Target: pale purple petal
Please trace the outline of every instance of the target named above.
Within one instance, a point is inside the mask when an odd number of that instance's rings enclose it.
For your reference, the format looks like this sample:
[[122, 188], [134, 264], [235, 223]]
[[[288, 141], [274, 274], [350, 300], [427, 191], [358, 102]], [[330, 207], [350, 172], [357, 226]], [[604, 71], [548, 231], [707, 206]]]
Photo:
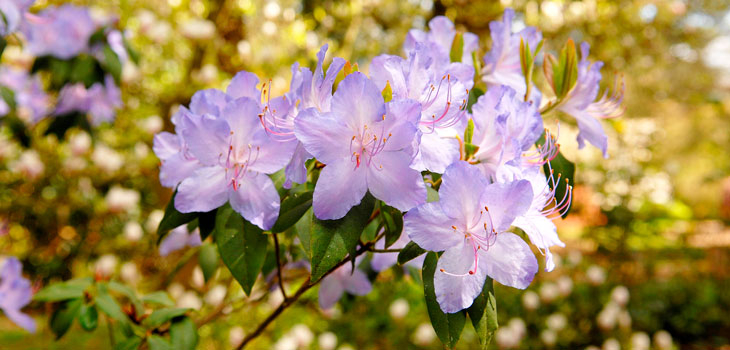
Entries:
[[322, 309], [328, 309], [334, 306], [337, 301], [341, 298], [344, 292], [344, 288], [340, 280], [334, 275], [330, 275], [323, 278], [320, 284], [318, 295], [319, 304]]
[[460, 155], [458, 142], [455, 138], [449, 137], [441, 137], [438, 132], [424, 132], [421, 136], [417, 158], [411, 166], [420, 171], [428, 170], [437, 173], [443, 173], [448, 166], [459, 159]]
[[258, 173], [247, 173], [240, 181], [240, 185], [237, 189], [229, 188], [230, 203], [234, 210], [239, 213], [248, 221], [264, 230], [270, 229], [278, 218], [280, 205], [280, 198], [278, 193], [272, 180], [264, 174]]
[[[336, 116], [352, 130], [359, 130], [363, 125], [372, 124], [379, 120], [385, 115], [385, 105], [381, 92], [373, 82], [368, 79], [365, 75], [359, 72], [353, 72], [340, 82], [332, 100], [331, 109]], [[316, 153], [311, 150], [309, 151], [319, 158]]]
[[[250, 169], [259, 172], [269, 174], [275, 173], [288, 165], [293, 159], [294, 153], [300, 143], [295, 140], [280, 142], [271, 139], [270, 135], [263, 130], [259, 130], [254, 136], [250, 143], [256, 150], [256, 160], [250, 164]], [[304, 174], [306, 177], [306, 168]]]
[[34, 319], [30, 316], [21, 312], [21, 311], [14, 309], [10, 309], [5, 312], [5, 314], [8, 318], [16, 324], [31, 333], [36, 333], [36, 323]]
[[367, 191], [367, 171], [364, 166], [356, 168], [349, 158], [345, 158], [338, 161], [329, 163], [322, 170], [316, 185], [313, 198], [313, 210], [316, 217], [323, 220], [329, 220], [338, 219], [344, 217], [353, 206], [359, 204]]
[[501, 284], [521, 289], [525, 289], [532, 281], [538, 269], [538, 265], [537, 260], [527, 244], [520, 238], [514, 234], [509, 232], [498, 233], [495, 243], [488, 248], [483, 254], [487, 263], [486, 267], [488, 275]]
[[464, 161], [457, 161], [447, 168], [442, 177], [442, 183], [439, 189], [440, 203], [444, 212], [450, 217], [456, 219], [459, 223], [464, 224], [470, 223], [477, 216], [477, 212], [483, 209], [482, 200], [482, 195], [489, 183], [486, 177], [475, 167]]
[[371, 62], [369, 69], [369, 73], [372, 80], [380, 89], [384, 89], [387, 83], [391, 86], [391, 88], [394, 100], [398, 98], [404, 98], [408, 96], [408, 89], [404, 70], [404, 59], [398, 56], [390, 55], [381, 55], [374, 58]]
[[344, 287], [347, 292], [354, 295], [362, 296], [367, 294], [372, 290], [372, 286], [365, 273], [359, 269], [355, 269], [352, 271], [352, 275], [348, 276], [343, 282]]
[[178, 135], [163, 131], [155, 135], [153, 139], [153, 150], [156, 156], [161, 160], [167, 159], [177, 154], [181, 151], [180, 142]]
[[204, 89], [195, 93], [191, 99], [190, 106], [190, 111], [195, 114], [200, 115], [209, 114], [217, 117], [221, 116], [221, 112], [231, 98], [222, 91], [215, 89]]
[[202, 166], [198, 160], [193, 158], [187, 158], [184, 153], [180, 152], [166, 159], [161, 161], [160, 172], [160, 182], [164, 187], [173, 188], [186, 178], [190, 177], [194, 172]]
[[327, 113], [321, 114], [315, 108], [310, 108], [299, 113], [294, 122], [295, 126], [294, 130], [297, 138], [304, 146], [306, 150], [320, 161], [326, 164], [337, 161], [350, 156], [349, 151], [346, 146], [351, 140], [355, 132], [349, 128], [332, 113]]
[[243, 97], [249, 98], [255, 101], [259, 101], [261, 98], [261, 93], [257, 88], [259, 81], [258, 77], [253, 73], [245, 71], [241, 71], [236, 74], [227, 88], [226, 94], [235, 99]]
[[442, 210], [440, 202], [423, 204], [407, 212], [404, 216], [404, 231], [408, 236], [412, 240], [422, 248], [431, 251], [444, 251], [460, 243], [463, 239], [463, 234], [456, 232], [452, 227], [453, 223], [453, 219], [448, 217]]
[[387, 204], [404, 212], [409, 210], [417, 205], [425, 203], [427, 194], [425, 185], [421, 173], [409, 167], [411, 156], [405, 152], [382, 152], [373, 160], [374, 164], [368, 167], [367, 182], [370, 192], [377, 198], [383, 201]]
[[166, 256], [175, 251], [182, 249], [187, 246], [189, 238], [187, 229], [186, 225], [182, 225], [170, 231], [162, 240], [159, 245], [158, 251], [160, 256]]
[[493, 228], [498, 232], [506, 231], [512, 224], [515, 218], [523, 214], [529, 209], [533, 199], [533, 195], [532, 188], [529, 181], [525, 180], [520, 180], [507, 183], [493, 183], [485, 188], [480, 199], [480, 203], [487, 207], [493, 224]]
[[514, 221], [513, 225], [523, 230], [528, 236], [533, 244], [545, 255], [546, 261], [546, 271], [551, 272], [555, 266], [552, 260], [552, 254], [549, 249], [553, 245], [564, 247], [565, 245], [559, 238], [557, 234], [557, 230], [552, 220], [542, 215], [538, 212], [518, 217]]
[[22, 276], [22, 265], [14, 256], [6, 259], [0, 271], [0, 308], [9, 319], [30, 332], [35, 332], [35, 321], [31, 318], [19, 311], [30, 302], [33, 294], [30, 281]]
[[307, 178], [307, 174], [306, 161], [314, 157], [304, 148], [303, 143], [298, 142], [291, 160], [285, 169], [285, 174], [286, 180], [282, 187], [290, 189], [293, 183], [302, 184], [306, 182]]
[[207, 114], [202, 116], [190, 114], [184, 114], [181, 119], [182, 134], [184, 139], [188, 146], [190, 153], [202, 163], [206, 165], [218, 165], [222, 158], [224, 160], [229, 148], [229, 141], [231, 129], [226, 121]]
[[[474, 252], [471, 244], [462, 237], [461, 243], [456, 246], [445, 251], [439, 259], [434, 276], [434, 285], [437, 301], [441, 309], [447, 313], [453, 313], [468, 308], [472, 304], [474, 299], [481, 293], [486, 279], [486, 264], [485, 259], [479, 259], [477, 267], [474, 266], [475, 260]], [[475, 273], [471, 274], [468, 271], [474, 271], [476, 267]]]
[[[257, 132], [265, 132], [259, 120], [258, 115], [261, 111], [258, 104], [254, 100], [244, 97], [231, 101], [225, 105], [221, 112], [221, 118], [227, 122], [230, 129], [230, 135], [231, 145], [236, 152], [248, 152], [248, 146], [252, 144], [252, 140]], [[255, 146], [262, 146], [258, 144]]]
[[182, 213], [195, 212], [208, 212], [221, 206], [228, 201], [228, 188], [225, 169], [219, 166], [211, 166], [196, 170], [191, 176], [182, 181], [178, 187], [177, 193], [174, 204], [176, 209]]

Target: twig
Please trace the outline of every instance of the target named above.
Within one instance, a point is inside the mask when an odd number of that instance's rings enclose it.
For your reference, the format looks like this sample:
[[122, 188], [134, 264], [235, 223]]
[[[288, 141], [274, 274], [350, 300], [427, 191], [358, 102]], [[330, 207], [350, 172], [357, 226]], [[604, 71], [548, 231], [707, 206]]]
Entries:
[[379, 253], [398, 253], [402, 251], [402, 249], [378, 249], [373, 248], [369, 249], [370, 252]]
[[284, 283], [282, 276], [282, 270], [280, 256], [279, 245], [278, 238], [276, 233], [272, 233], [273, 238], [275, 247], [275, 254], [277, 266], [277, 276], [279, 283], [279, 288], [285, 301], [288, 299], [287, 295], [285, 291], [283, 283]]

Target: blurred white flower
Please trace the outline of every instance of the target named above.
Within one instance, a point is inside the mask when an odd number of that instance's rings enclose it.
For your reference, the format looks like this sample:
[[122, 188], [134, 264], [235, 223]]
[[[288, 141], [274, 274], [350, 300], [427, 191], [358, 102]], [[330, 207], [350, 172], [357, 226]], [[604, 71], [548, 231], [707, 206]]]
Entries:
[[220, 305], [224, 300], [226, 296], [227, 292], [227, 288], [224, 286], [219, 284], [212, 287], [206, 294], [204, 298], [205, 303], [212, 306], [216, 307]]
[[417, 328], [413, 334], [412, 337], [413, 342], [417, 345], [426, 346], [432, 343], [436, 337], [435, 332], [430, 324], [426, 323], [421, 323]]
[[140, 193], [134, 190], [123, 188], [117, 185], [114, 185], [107, 194], [105, 199], [108, 209], [113, 212], [121, 212], [125, 211], [127, 212], [131, 211], [137, 207], [140, 199]]
[[495, 336], [495, 340], [497, 344], [500, 349], [511, 349], [516, 348], [519, 344], [519, 339], [514, 333], [516, 332], [512, 328], [508, 327], [501, 327], [497, 329]]
[[157, 229], [160, 223], [164, 216], [164, 212], [163, 211], [158, 209], [151, 212], [148, 217], [146, 222], [145, 223], [145, 227], [146, 231], [151, 233], [156, 232]]
[[208, 40], [214, 37], [216, 28], [214, 24], [210, 21], [203, 19], [192, 19], [185, 22], [180, 26], [179, 30], [183, 36], [189, 39], [196, 40]]
[[276, 308], [277, 307], [284, 301], [284, 297], [281, 293], [281, 291], [277, 288], [276, 290], [269, 293], [267, 302], [272, 308]]
[[102, 144], [98, 144], [95, 148], [91, 156], [92, 161], [100, 168], [105, 171], [112, 173], [118, 170], [123, 166], [124, 162], [122, 155], [117, 152], [109, 147]]
[[123, 264], [120, 269], [120, 276], [123, 281], [129, 284], [134, 286], [138, 283], [140, 279], [140, 275], [138, 270], [135, 264], [131, 261]]
[[549, 282], [545, 282], [540, 288], [539, 292], [541, 300], [547, 303], [554, 301], [559, 295], [559, 290], [555, 283]]
[[408, 314], [409, 310], [409, 304], [405, 299], [399, 298], [392, 302], [389, 308], [389, 313], [392, 318], [396, 320], [402, 319]]
[[289, 332], [289, 333], [295, 341], [298, 348], [308, 348], [314, 339], [314, 335], [309, 328], [309, 327], [304, 324], [296, 324]]
[[176, 282], [174, 282], [168, 286], [167, 290], [170, 295], [173, 299], [178, 299], [183, 295], [185, 291], [184, 287], [180, 284]]
[[150, 149], [148, 145], [145, 143], [141, 141], [140, 141], [136, 143], [134, 148], [134, 152], [136, 159], [141, 159], [146, 158], [149, 153]]
[[245, 333], [242, 327], [238, 326], [233, 326], [229, 331], [229, 344], [231, 348], [235, 348], [239, 346], [242, 342], [245, 337]]
[[572, 279], [568, 276], [561, 276], [557, 281], [557, 285], [560, 293], [563, 297], [570, 295], [572, 292], [573, 287], [573, 283]]
[[630, 293], [627, 287], [620, 285], [621, 286], [616, 286], [611, 292], [611, 300], [618, 304], [620, 306], [626, 306], [629, 300]]
[[549, 316], [546, 320], [546, 324], [548, 328], [553, 330], [555, 331], [559, 331], [565, 328], [567, 324], [567, 320], [566, 316], [561, 313], [554, 313]]
[[540, 334], [540, 338], [541, 340], [546, 346], [551, 347], [555, 345], [557, 341], [557, 333], [554, 331], [550, 329], [545, 329], [547, 330], [543, 330]]
[[578, 250], [572, 250], [568, 252], [567, 258], [568, 262], [573, 265], [578, 265], [582, 260], [582, 253]]
[[616, 303], [610, 302], [605, 305], [603, 310], [598, 314], [597, 319], [597, 323], [600, 328], [604, 330], [610, 330], [614, 328], [617, 322], [617, 320], [621, 311], [620, 307]]
[[510, 320], [507, 325], [507, 327], [511, 329], [516, 337], [517, 337], [518, 344], [521, 339], [526, 335], [526, 325], [524, 321], [520, 318], [516, 317], [511, 319]]
[[351, 345], [347, 344], [344, 344], [340, 346], [337, 350], [355, 350]]
[[159, 44], [166, 42], [169, 38], [172, 31], [170, 24], [164, 21], [155, 21], [153, 25], [150, 26], [146, 33], [149, 38], [155, 42]]
[[529, 290], [523, 294], [522, 299], [523, 306], [524, 306], [526, 310], [530, 311], [534, 311], [535, 310], [540, 306], [540, 302], [538, 294], [533, 291]]
[[603, 345], [602, 350], [621, 350], [621, 346], [618, 340], [614, 338], [610, 338], [605, 341], [604, 341]]
[[195, 266], [195, 267], [192, 272], [191, 285], [197, 289], [201, 289], [205, 284], [205, 280], [204, 275], [200, 266]]
[[583, 350], [601, 350], [598, 346], [592, 345], [588, 346]]
[[164, 122], [162, 118], [158, 115], [151, 115], [141, 121], [141, 128], [146, 132], [150, 134], [155, 134], [161, 131], [164, 126]]
[[617, 321], [620, 328], [630, 330], [631, 328], [632, 323], [632, 319], [628, 311], [624, 310], [623, 310], [618, 314]]
[[132, 242], [137, 242], [142, 238], [143, 234], [143, 230], [141, 226], [138, 222], [134, 221], [130, 221], [125, 224], [123, 231], [125, 239]]
[[334, 350], [337, 344], [337, 338], [335, 334], [331, 332], [327, 332], [320, 334], [318, 338], [318, 345], [320, 350]]
[[39, 177], [43, 173], [45, 168], [43, 163], [40, 158], [38, 153], [34, 150], [27, 150], [22, 152], [19, 158], [14, 162], [9, 165], [10, 170], [17, 173], [20, 173], [32, 179]]
[[218, 76], [218, 68], [214, 65], [210, 64], [206, 64], [200, 70], [193, 72], [193, 79], [197, 82], [203, 84], [210, 84], [216, 81]]
[[72, 135], [69, 139], [68, 144], [72, 154], [77, 156], [85, 154], [88, 152], [91, 146], [92, 142], [90, 135], [84, 131], [80, 131]]
[[94, 269], [97, 276], [107, 277], [111, 276], [114, 272], [118, 263], [118, 259], [115, 255], [107, 254], [102, 256], [96, 261]]
[[604, 269], [601, 267], [596, 265], [592, 265], [587, 269], [586, 274], [588, 279], [591, 284], [595, 285], [599, 285], [605, 282], [606, 275]]
[[195, 292], [191, 291], [185, 291], [177, 300], [176, 307], [183, 308], [190, 308], [196, 310], [200, 309], [202, 306], [202, 302]]
[[672, 337], [669, 332], [664, 330], [660, 330], [654, 334], [654, 344], [658, 350], [671, 350], [673, 347], [673, 341]]
[[288, 334], [282, 337], [274, 344], [273, 349], [276, 350], [297, 350], [297, 343], [295, 339], [291, 336]]
[[278, 16], [280, 12], [280, 7], [278, 3], [274, 1], [269, 1], [264, 7], [263, 12], [265, 17], [271, 19]]
[[643, 332], [634, 332], [631, 337], [631, 350], [650, 350], [650, 339], [649, 335]]

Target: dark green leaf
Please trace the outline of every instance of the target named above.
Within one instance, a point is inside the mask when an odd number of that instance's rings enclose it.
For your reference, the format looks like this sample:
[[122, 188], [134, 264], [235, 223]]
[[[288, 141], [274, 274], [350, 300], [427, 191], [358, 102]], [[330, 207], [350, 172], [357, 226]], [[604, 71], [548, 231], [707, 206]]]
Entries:
[[87, 131], [92, 130], [86, 115], [76, 111], [73, 111], [67, 114], [55, 116], [46, 130], [44, 134], [47, 135], [53, 134], [57, 136], [57, 138], [62, 139], [70, 128], [77, 126]]
[[181, 316], [187, 313], [191, 309], [185, 308], [165, 308], [156, 310], [148, 317], [143, 321], [143, 324], [151, 328], [156, 328], [173, 319], [174, 318]]
[[142, 343], [142, 339], [136, 336], [133, 336], [133, 337], [125, 339], [121, 341], [114, 346], [114, 350], [137, 350], [141, 344]]
[[117, 84], [121, 81], [122, 65], [120, 60], [116, 53], [114, 52], [108, 44], [104, 44], [103, 51], [104, 59], [102, 63], [102, 66], [107, 73], [111, 74]]
[[15, 92], [11, 89], [5, 86], [0, 86], [0, 96], [3, 100], [11, 109], [15, 109], [16, 107]]
[[438, 258], [437, 254], [433, 252], [429, 252], [424, 262], [422, 274], [423, 278], [424, 291], [427, 309], [433, 327], [438, 337], [447, 348], [454, 348], [458, 342], [466, 320], [466, 314], [463, 310], [455, 313], [447, 314], [442, 311], [436, 299], [434, 287], [434, 274], [436, 269]]
[[144, 308], [141, 301], [137, 296], [135, 292], [129, 287], [115, 281], [111, 281], [107, 283], [108, 288], [113, 291], [121, 294], [128, 298], [130, 302], [134, 305], [136, 314], [140, 315], [144, 312]]
[[406, 245], [401, 251], [398, 255], [398, 264], [402, 265], [415, 258], [427, 252], [415, 243], [416, 242], [411, 241], [406, 244]]
[[266, 257], [267, 237], [260, 228], [250, 223], [227, 204], [218, 210], [216, 221], [215, 238], [221, 258], [232, 274], [241, 285], [245, 293], [249, 294], [262, 268]]
[[198, 339], [197, 329], [191, 318], [185, 317], [178, 321], [173, 322], [170, 328], [170, 333], [172, 348], [176, 350], [193, 350], [197, 347]]
[[451, 62], [461, 62], [463, 55], [463, 48], [464, 44], [463, 35], [461, 32], [457, 32], [454, 37], [451, 47], [450, 52], [450, 58]]
[[201, 240], [205, 240], [212, 233], [215, 228], [215, 224], [217, 208], [213, 210], [208, 212], [199, 213], [198, 218], [198, 225], [200, 232]]
[[313, 214], [311, 207], [295, 225], [294, 229], [300, 241], [302, 248], [307, 256], [308, 259], [311, 260], [311, 256], [310, 233], [310, 228], [312, 220]]
[[493, 289], [493, 280], [489, 277], [487, 277], [482, 291], [467, 310], [470, 319], [479, 339], [482, 349], [486, 350], [494, 334], [498, 327], [497, 313], [496, 308], [496, 300]]
[[[566, 195], [572, 195], [568, 193], [569, 187], [573, 185], [575, 172], [575, 164], [571, 162], [562, 155], [560, 151], [557, 156], [547, 164], [543, 165], [545, 173], [548, 178], [548, 182], [550, 183], [550, 167], [554, 172], [554, 176], [556, 179], [559, 175], [561, 180], [556, 183], [555, 198], [558, 203], [564, 199]], [[566, 218], [572, 206], [568, 206], [563, 212], [562, 217]]]
[[69, 79], [72, 83], [80, 82], [84, 84], [87, 88], [92, 86], [95, 83], [104, 81], [104, 73], [96, 59], [90, 56], [82, 55], [83, 56], [78, 56], [72, 60], [72, 64]]
[[333, 220], [320, 220], [313, 216], [310, 231], [310, 240], [312, 255], [311, 264], [312, 268], [311, 277], [311, 282], [316, 282], [326, 273], [336, 265], [344, 258], [355, 251], [360, 238], [361, 233], [367, 224], [374, 207], [374, 199], [371, 195], [367, 194], [363, 199], [360, 204], [352, 208], [343, 219]]
[[98, 311], [94, 306], [90, 305], [83, 304], [80, 309], [79, 316], [78, 320], [82, 328], [87, 331], [92, 331], [97, 328], [98, 322]]
[[214, 275], [216, 271], [218, 266], [219, 256], [217, 247], [211, 243], [204, 243], [201, 247], [199, 251], [198, 260], [206, 282], [211, 279]]
[[56, 336], [56, 339], [60, 339], [68, 330], [71, 326], [73, 321], [79, 314], [80, 309], [83, 304], [83, 298], [77, 298], [64, 302], [52, 315], [50, 319], [50, 328]]
[[147, 343], [149, 347], [149, 350], [173, 350], [172, 346], [169, 341], [157, 335], [152, 334], [154, 335], [150, 335], [147, 339]]
[[273, 233], [283, 232], [298, 222], [310, 207], [311, 208], [312, 203], [313, 191], [308, 191], [306, 192], [290, 194], [282, 201], [278, 219], [270, 231]]
[[485, 91], [477, 87], [474, 87], [469, 91], [467, 108], [470, 113], [472, 112], [472, 107], [478, 100], [480, 96], [484, 95]]
[[122, 310], [120, 306], [117, 302], [107, 291], [104, 285], [99, 284], [99, 286], [97, 295], [95, 299], [96, 304], [100, 310], [106, 314], [113, 319], [122, 322], [128, 322], [128, 317]]
[[161, 291], [157, 291], [146, 295], [141, 298], [144, 303], [156, 304], [171, 307], [175, 305], [174, 301], [170, 298], [166, 292]]
[[157, 230], [158, 240], [158, 244], [167, 233], [170, 230], [187, 223], [197, 218], [200, 213], [181, 213], [173, 206], [177, 191], [176, 190], [167, 205], [163, 218], [160, 223]]
[[33, 296], [33, 300], [44, 302], [55, 302], [63, 300], [81, 298], [84, 296], [84, 291], [92, 284], [92, 280], [88, 277], [83, 279], [76, 279], [50, 285], [40, 291]]
[[386, 205], [382, 205], [380, 211], [384, 229], [385, 229], [385, 248], [389, 247], [399, 239], [403, 229], [403, 216], [401, 212], [397, 209]]

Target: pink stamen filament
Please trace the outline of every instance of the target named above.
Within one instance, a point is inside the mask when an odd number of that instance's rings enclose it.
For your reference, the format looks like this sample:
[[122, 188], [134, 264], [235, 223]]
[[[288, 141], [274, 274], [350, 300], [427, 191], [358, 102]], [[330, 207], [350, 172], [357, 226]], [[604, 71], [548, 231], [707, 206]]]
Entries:
[[[451, 276], [462, 277], [475, 274], [477, 272], [479, 260], [479, 250], [488, 250], [496, 242], [497, 232], [494, 228], [492, 220], [487, 207], [484, 207], [484, 210], [479, 210], [479, 217], [474, 225], [469, 230], [465, 231], [460, 230], [457, 226], [451, 226], [455, 233], [462, 235], [471, 242], [474, 254], [473, 266], [465, 274], [456, 274], [440, 269], [441, 272]], [[483, 225], [484, 235], [477, 234], [478, 230], [474, 230], [479, 224], [480, 221]], [[481, 219], [486, 215], [483, 222]]]
[[[355, 162], [355, 169], [358, 169], [364, 159], [367, 166], [370, 166], [377, 155], [384, 150], [388, 139], [393, 135], [389, 132], [387, 137], [383, 137], [385, 131], [383, 126], [380, 131], [380, 135], [373, 134], [372, 129], [368, 129], [368, 125], [364, 125], [361, 135], [353, 135], [350, 142], [349, 148], [349, 152], [351, 152], [351, 161]], [[381, 164], [374, 169], [379, 170], [383, 168]], [[385, 120], [385, 116], [382, 116], [383, 120]]]

